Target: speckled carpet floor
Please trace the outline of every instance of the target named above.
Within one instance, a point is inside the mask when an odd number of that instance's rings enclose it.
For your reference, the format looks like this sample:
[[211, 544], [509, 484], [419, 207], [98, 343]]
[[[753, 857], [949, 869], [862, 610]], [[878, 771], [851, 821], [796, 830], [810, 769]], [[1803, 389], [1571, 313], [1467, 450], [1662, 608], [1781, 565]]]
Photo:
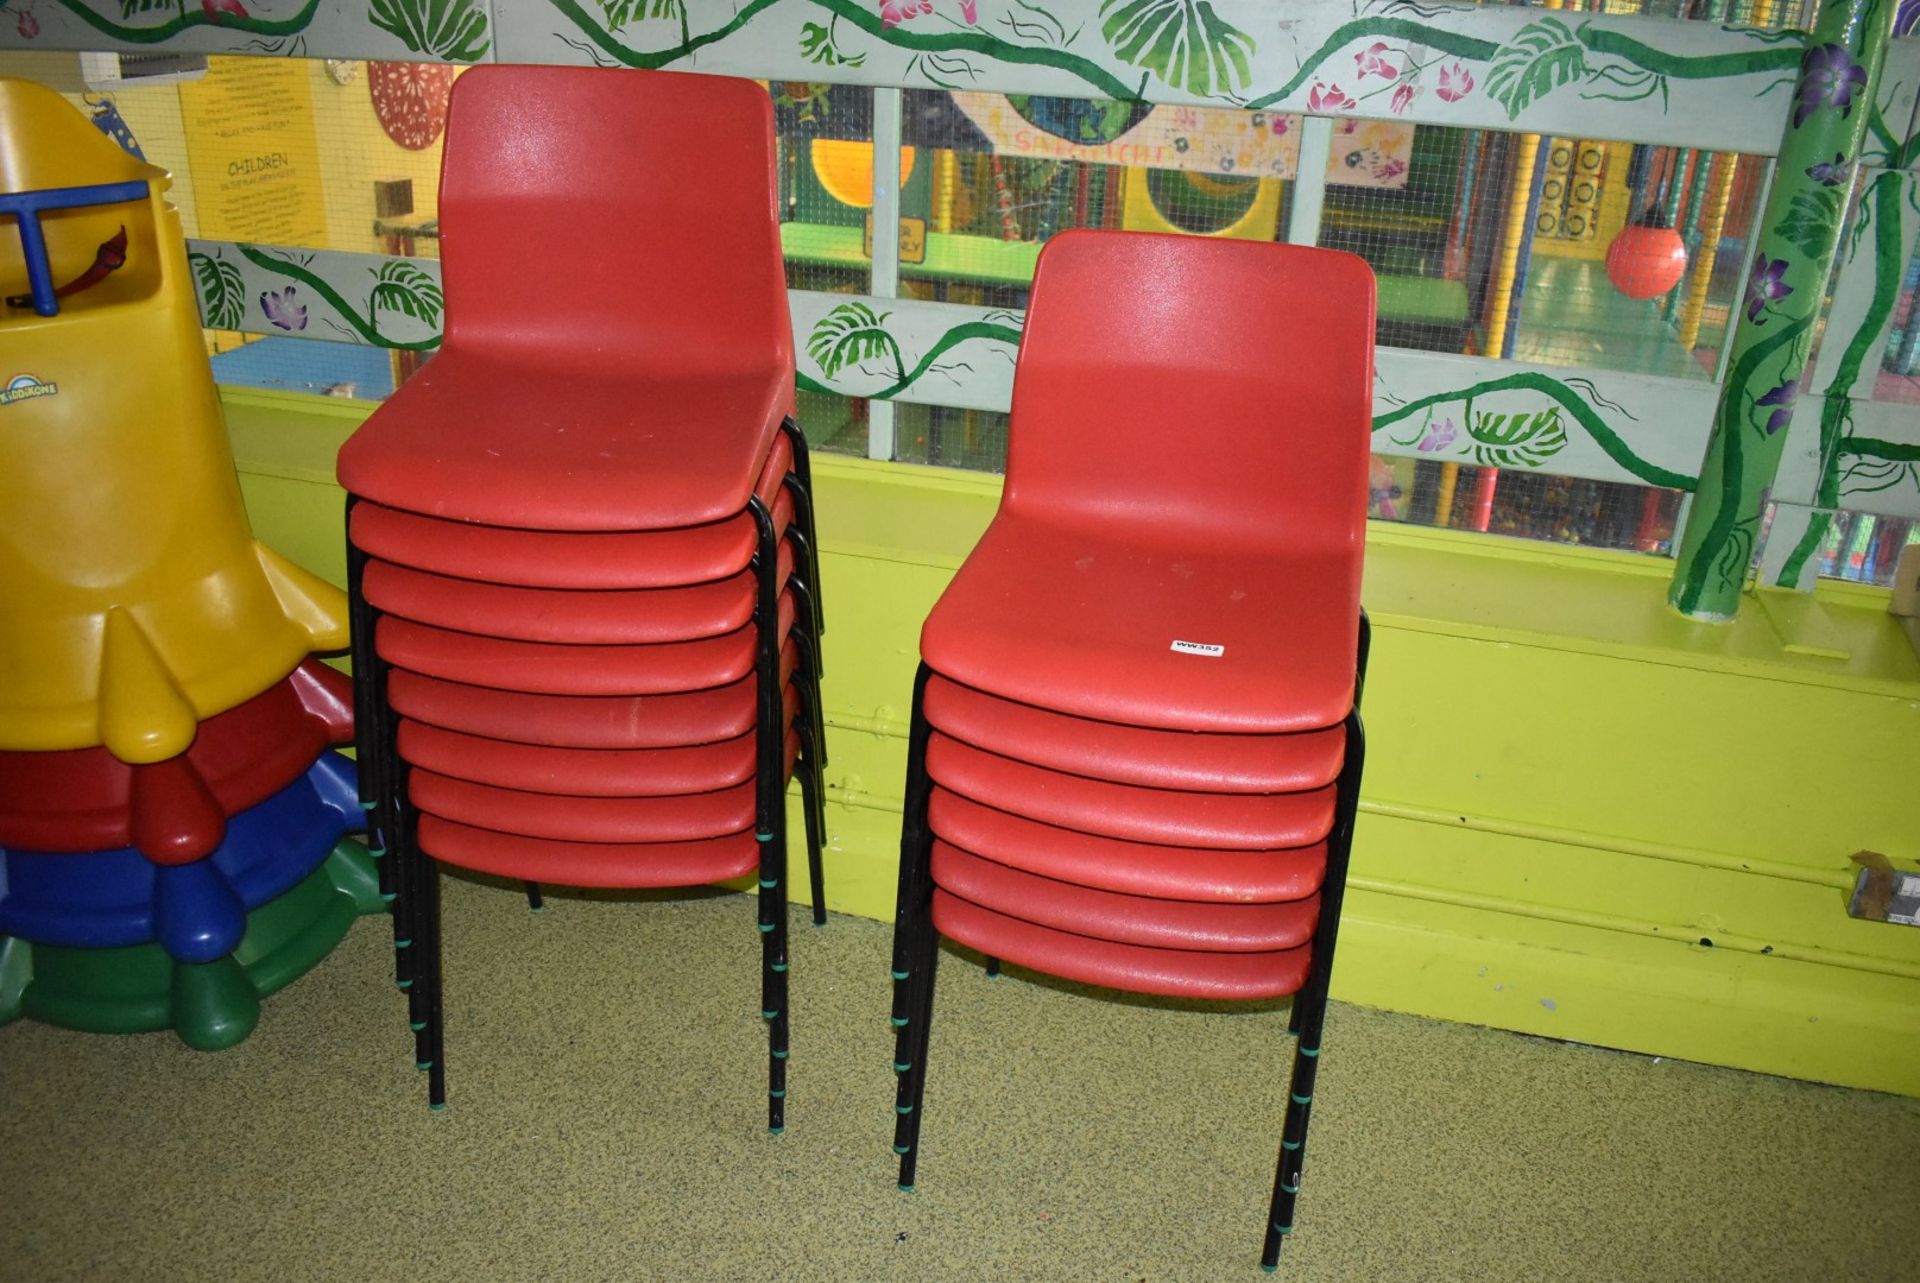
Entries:
[[[942, 968], [919, 1190], [902, 1195], [893, 1184], [886, 926], [846, 917], [816, 931], [794, 915], [795, 1026], [787, 1134], [764, 1132], [764, 1047], [750, 901], [730, 894], [647, 901], [554, 897], [539, 915], [509, 890], [448, 881], [450, 1109], [429, 1112], [390, 972], [386, 924], [363, 919], [332, 958], [267, 1004], [260, 1030], [235, 1051], [199, 1055], [164, 1034], [113, 1040], [19, 1022], [0, 1030], [0, 1280], [159, 1280], [1168, 1280], [1253, 1279], [1283, 1097], [1285, 1011], [1194, 1010], [1106, 1000], [1013, 973], [995, 982], [962, 957]], [[1331, 1018], [1299, 1220], [1280, 1277], [1301, 1280], [1913, 1280], [1920, 1103], [1608, 1052], [1340, 1006]]]

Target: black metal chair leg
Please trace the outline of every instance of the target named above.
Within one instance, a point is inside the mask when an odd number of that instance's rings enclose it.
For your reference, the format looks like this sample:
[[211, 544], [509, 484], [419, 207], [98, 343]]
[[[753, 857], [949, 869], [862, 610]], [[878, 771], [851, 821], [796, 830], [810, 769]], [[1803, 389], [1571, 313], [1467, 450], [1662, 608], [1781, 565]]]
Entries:
[[530, 910], [537, 911], [544, 909], [544, 900], [541, 886], [537, 881], [525, 880], [523, 884]]
[[[811, 534], [811, 501], [800, 489], [794, 476], [789, 473], [786, 483], [796, 508], [795, 522], [788, 529], [787, 538], [795, 544], [799, 565], [803, 575], [809, 585], [817, 584], [819, 572], [818, 552]], [[809, 612], [813, 631], [817, 634], [822, 631], [824, 622], [818, 601], [810, 597]]]
[[[931, 788], [924, 763], [931, 731], [922, 714], [924, 692], [931, 670], [922, 662], [916, 677], [912, 705], [904, 797], [902, 832], [891, 974], [894, 984], [891, 1021], [897, 1031], [906, 1029], [912, 1000], [911, 961], [915, 925], [931, 895], [930, 885], [923, 892], [922, 883], [925, 879], [926, 817]], [[904, 1073], [910, 1059], [906, 1033], [897, 1033], [896, 1072]]]
[[911, 1192], [916, 1182], [919, 1143], [924, 1117], [924, 1102], [932, 1015], [936, 984], [940, 937], [931, 922], [930, 910], [918, 938], [915, 959], [914, 1006], [910, 1015], [911, 1059], [908, 1070], [902, 1075], [896, 1109], [895, 1153], [899, 1155], [898, 1185], [903, 1192]]
[[824, 723], [824, 712], [817, 666], [818, 645], [816, 640], [797, 626], [791, 634], [801, 657], [796, 677], [801, 679], [801, 688], [808, 698], [808, 713], [815, 733], [819, 765], [823, 767], [828, 764]]
[[789, 579], [787, 587], [796, 598], [797, 618], [793, 633], [801, 642], [811, 676], [816, 682], [824, 678], [822, 646], [818, 643], [818, 624], [810, 618], [815, 612], [814, 595], [810, 585], [797, 573]]
[[444, 1034], [444, 949], [442, 927], [441, 881], [439, 863], [430, 856], [419, 852], [415, 842], [416, 859], [419, 872], [420, 918], [425, 928], [420, 968], [426, 979], [428, 1097], [430, 1108], [441, 1111], [446, 1105], [446, 1058]]
[[812, 909], [812, 920], [815, 926], [823, 926], [827, 923], [822, 852], [824, 833], [819, 795], [822, 785], [813, 756], [812, 731], [803, 727], [801, 734], [801, 752], [797, 765], [802, 797]]
[[1324, 1023], [1365, 755], [1364, 729], [1357, 707], [1347, 717], [1345, 755], [1337, 785], [1335, 825], [1328, 842], [1327, 870], [1320, 893], [1320, 914], [1312, 947], [1311, 974], [1295, 1000], [1299, 1035], [1295, 1050], [1289, 1097], [1261, 1261], [1264, 1269], [1275, 1270], [1284, 1238], [1292, 1232], [1305, 1155], [1304, 1149], [1323, 1043]]
[[796, 515], [804, 527], [810, 559], [810, 582], [815, 589], [816, 625], [818, 634], [824, 635], [825, 622], [823, 606], [824, 596], [820, 589], [819, 542], [812, 497], [813, 493], [809, 446], [802, 430], [795, 419], [790, 416], [783, 421], [782, 429], [789, 438], [793, 458], [792, 471], [805, 498], [805, 509], [796, 508]]
[[813, 783], [815, 819], [822, 843], [826, 840], [827, 828], [825, 806], [824, 754], [821, 747], [824, 742], [824, 727], [820, 710], [820, 693], [817, 686], [804, 682], [799, 684], [799, 693], [804, 705], [800, 717], [801, 732], [807, 748], [807, 761]]
[[762, 938], [762, 1016], [768, 1023], [769, 1055], [768, 1124], [771, 1134], [783, 1133], [790, 1026], [788, 983], [785, 795], [786, 791], [784, 694], [779, 679], [777, 552], [771, 515], [756, 496], [747, 505], [759, 529], [759, 545], [754, 562], [758, 583], [757, 725], [759, 746], [756, 799], [756, 836], [761, 844], [756, 922]]

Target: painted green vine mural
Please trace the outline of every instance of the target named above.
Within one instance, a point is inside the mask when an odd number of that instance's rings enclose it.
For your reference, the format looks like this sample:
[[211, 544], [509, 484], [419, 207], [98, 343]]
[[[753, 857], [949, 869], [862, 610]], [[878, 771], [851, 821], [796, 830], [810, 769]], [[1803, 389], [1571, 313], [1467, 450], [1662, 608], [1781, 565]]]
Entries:
[[[376, 259], [370, 266], [350, 265], [346, 271], [316, 262], [318, 255], [244, 244], [189, 250], [188, 259], [197, 287], [203, 317], [208, 327], [337, 339], [400, 350], [427, 351], [439, 347], [444, 295], [437, 279], [415, 263], [399, 258]], [[365, 303], [355, 304], [346, 297], [349, 279], [367, 280]], [[363, 260], [371, 256], [329, 255], [330, 260]], [[314, 331], [314, 322], [334, 332], [325, 336]], [[225, 257], [229, 249], [240, 257], [239, 264]]]
[[1780, 153], [1776, 180], [1760, 220], [1759, 248], [1749, 276], [1698, 488], [1680, 543], [1669, 600], [1682, 612], [1703, 619], [1729, 619], [1736, 613], [1765, 504], [1780, 462], [1825, 284], [1839, 241], [1845, 199], [1820, 193], [1822, 188], [1838, 187], [1860, 155], [1873, 105], [1867, 95], [1883, 62], [1894, 16], [1893, 0], [1827, 0], [1809, 37], [1794, 88], [1789, 126]]
[[[946, 327], [909, 369], [899, 337], [886, 326], [892, 312], [876, 312], [868, 302], [841, 303], [813, 325], [806, 340], [806, 351], [819, 372], [817, 376], [802, 366], [795, 378], [800, 389], [889, 400], [914, 387], [929, 373], [943, 372], [942, 358], [964, 343], [980, 339], [1000, 345], [1009, 362], [1020, 341], [1022, 319], [1017, 313], [999, 312]], [[857, 372], [875, 373], [891, 382], [871, 391], [858, 391], [838, 381]], [[875, 361], [881, 364], [877, 373], [870, 368]]]

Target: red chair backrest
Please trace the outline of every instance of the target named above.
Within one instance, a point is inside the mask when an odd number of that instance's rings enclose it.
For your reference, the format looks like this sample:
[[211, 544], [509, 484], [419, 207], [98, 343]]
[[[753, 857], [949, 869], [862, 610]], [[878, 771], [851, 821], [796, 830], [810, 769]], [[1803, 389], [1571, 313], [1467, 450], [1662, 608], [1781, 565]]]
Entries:
[[1003, 507], [1013, 513], [1071, 521], [1112, 521], [1261, 547], [1355, 545], [1363, 539], [1371, 420], [1375, 285], [1369, 265], [1351, 254], [1292, 245], [1173, 235], [1074, 230], [1050, 238], [1039, 257], [1015, 378]]
[[748, 80], [680, 73], [502, 65], [476, 67], [462, 74], [452, 89], [440, 194], [447, 351], [483, 351], [575, 369], [700, 373], [766, 365], [771, 356], [792, 364], [792, 339], [777, 218], [778, 186], [771, 100], [765, 89]]

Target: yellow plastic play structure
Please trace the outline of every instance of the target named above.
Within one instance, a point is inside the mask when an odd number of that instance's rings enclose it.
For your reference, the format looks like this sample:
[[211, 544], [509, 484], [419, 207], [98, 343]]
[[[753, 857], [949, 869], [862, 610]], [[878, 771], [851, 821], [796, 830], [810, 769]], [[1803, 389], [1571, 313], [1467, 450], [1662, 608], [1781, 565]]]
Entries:
[[104, 745], [124, 761], [147, 764], [180, 754], [191, 744], [199, 721], [247, 700], [282, 679], [309, 652], [347, 646], [346, 604], [342, 593], [253, 541], [224, 430], [177, 212], [165, 199], [169, 175], [126, 154], [57, 94], [30, 82], [0, 78], [0, 210], [12, 214], [19, 233], [0, 238], [0, 521], [0, 750], [52, 751]]

